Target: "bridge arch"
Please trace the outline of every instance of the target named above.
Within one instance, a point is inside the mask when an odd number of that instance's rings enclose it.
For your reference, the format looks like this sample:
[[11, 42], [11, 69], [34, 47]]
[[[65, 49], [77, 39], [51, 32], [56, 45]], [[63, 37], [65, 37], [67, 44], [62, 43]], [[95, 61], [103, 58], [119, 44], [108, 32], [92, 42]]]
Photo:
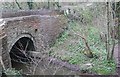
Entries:
[[11, 61], [11, 64], [12, 68], [21, 69], [23, 68], [16, 67], [15, 63], [16, 64], [17, 61], [19, 63], [17, 64], [22, 63], [19, 65], [16, 66], [24, 66], [24, 64], [22, 64], [24, 62], [28, 63], [26, 62], [30, 61], [30, 58], [28, 56], [27, 51], [35, 51], [36, 50], [35, 45], [35, 41], [33, 37], [29, 34], [22, 34], [15, 39], [14, 40], [12, 44], [11, 43], [11, 48], [9, 49], [9, 53]]
[[12, 39], [11, 43], [8, 48], [9, 48], [8, 51], [10, 52], [14, 44], [20, 39], [25, 37], [30, 39], [32, 41], [36, 51], [36, 40], [35, 39], [31, 34], [27, 33], [23, 33], [21, 34], [15, 38]]

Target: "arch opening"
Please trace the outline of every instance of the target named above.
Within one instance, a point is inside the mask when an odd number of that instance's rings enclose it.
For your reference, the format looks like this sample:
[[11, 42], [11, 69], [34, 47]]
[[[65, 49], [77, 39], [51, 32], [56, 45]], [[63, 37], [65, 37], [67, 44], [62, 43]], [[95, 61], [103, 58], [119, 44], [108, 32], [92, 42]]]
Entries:
[[28, 54], [29, 51], [35, 51], [35, 47], [33, 41], [29, 38], [27, 37], [23, 37], [19, 39], [12, 47], [10, 51], [10, 55], [12, 68], [15, 68], [16, 70], [20, 70], [25, 68], [25, 64], [28, 64], [29, 61], [30, 63], [31, 59]]

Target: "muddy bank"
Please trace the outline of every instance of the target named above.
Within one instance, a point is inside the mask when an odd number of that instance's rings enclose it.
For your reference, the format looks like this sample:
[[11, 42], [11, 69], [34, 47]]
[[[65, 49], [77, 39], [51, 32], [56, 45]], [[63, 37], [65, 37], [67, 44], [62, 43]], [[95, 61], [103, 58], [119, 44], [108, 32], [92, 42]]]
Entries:
[[[81, 66], [70, 64], [67, 62], [65, 62], [59, 59], [48, 56], [40, 57], [39, 55], [35, 57], [31, 56], [34, 61], [35, 62], [31, 65], [35, 68], [36, 68], [35, 72], [36, 70], [35, 74], [39, 75], [37, 74], [42, 75], [40, 74], [45, 75], [66, 75], [66, 74], [70, 75], [68, 74], [73, 75], [78, 75], [82, 74], [80, 67]], [[43, 70], [41, 74], [40, 70]]]

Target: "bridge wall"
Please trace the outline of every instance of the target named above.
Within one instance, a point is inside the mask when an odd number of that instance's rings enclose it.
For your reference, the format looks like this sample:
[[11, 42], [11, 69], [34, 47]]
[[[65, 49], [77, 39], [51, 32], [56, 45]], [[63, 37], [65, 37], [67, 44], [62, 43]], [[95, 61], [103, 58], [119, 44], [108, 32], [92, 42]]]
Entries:
[[15, 17], [9, 18], [5, 18], [3, 19], [7, 22], [6, 23], [4, 26], [4, 31], [7, 36], [2, 39], [2, 54], [3, 52], [2, 56], [4, 64], [6, 68], [11, 67], [11, 61], [9, 53], [12, 47], [16, 42], [18, 40], [23, 37], [29, 37], [34, 43], [34, 44], [36, 51], [43, 53], [47, 53], [45, 52], [46, 48], [47, 48], [54, 43], [56, 38], [58, 37], [61, 32], [63, 32], [66, 27], [66, 22], [64, 16], [60, 15], [29, 15], [31, 16]]

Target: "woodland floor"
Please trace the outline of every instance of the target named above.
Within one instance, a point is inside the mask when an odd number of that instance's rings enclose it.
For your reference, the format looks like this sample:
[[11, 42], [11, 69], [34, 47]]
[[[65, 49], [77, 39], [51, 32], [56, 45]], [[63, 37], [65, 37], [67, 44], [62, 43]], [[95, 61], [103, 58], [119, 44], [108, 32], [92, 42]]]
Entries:
[[[67, 30], [62, 34], [60, 38], [58, 38], [54, 46], [50, 49], [49, 54], [53, 57], [60, 59], [67, 62], [71, 64], [79, 65], [82, 71], [84, 71], [88, 73], [98, 74], [102, 75], [106, 74], [104, 75], [115, 74], [116, 72], [116, 65], [115, 60], [108, 61], [106, 58], [107, 54], [106, 50], [105, 49], [105, 43], [100, 40], [99, 33], [100, 32], [98, 28], [94, 26], [88, 26], [80, 25], [76, 23], [70, 23], [70, 24]], [[80, 39], [82, 38], [77, 35], [81, 35], [85, 37], [86, 38], [93, 53], [94, 57], [92, 58], [86, 57], [88, 56], [84, 55], [88, 53], [85, 51], [85, 45], [83, 39]], [[117, 56], [118, 53], [117, 53], [118, 48], [116, 46], [115, 50], [115, 54], [113, 55]], [[115, 58], [117, 58], [116, 56]]]

